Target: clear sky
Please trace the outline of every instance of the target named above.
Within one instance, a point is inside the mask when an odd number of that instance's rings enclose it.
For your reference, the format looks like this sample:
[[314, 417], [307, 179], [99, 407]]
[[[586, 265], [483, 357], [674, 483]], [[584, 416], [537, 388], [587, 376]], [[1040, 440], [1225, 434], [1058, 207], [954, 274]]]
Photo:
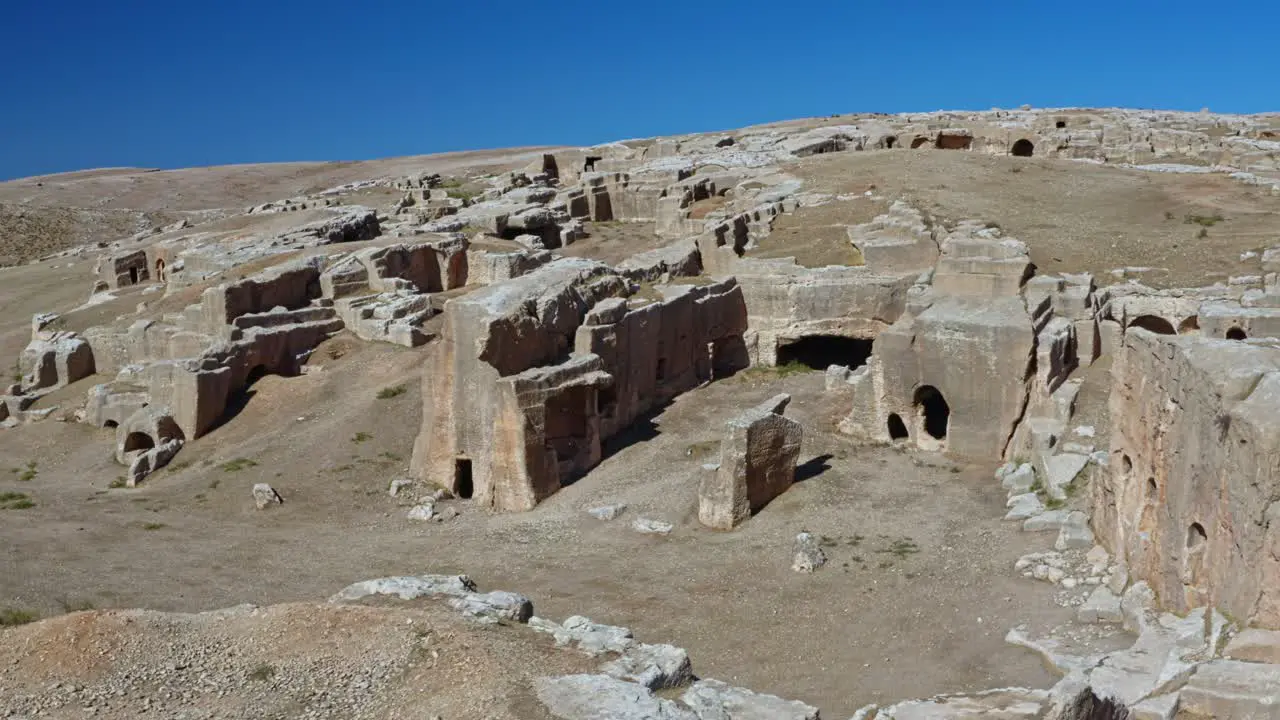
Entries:
[[0, 0], [0, 179], [101, 166], [173, 167], [263, 161], [360, 159], [464, 149], [539, 144], [589, 144], [623, 138], [731, 128], [772, 120], [855, 111], [889, 112], [1034, 106], [1123, 106], [1243, 112], [1280, 111], [1280, 9], [1261, 0], [1208, 3], [1183, 0], [1001, 0], [886, 2], [879, 0], [713, 1], [505, 0], [361, 2], [273, 0]]

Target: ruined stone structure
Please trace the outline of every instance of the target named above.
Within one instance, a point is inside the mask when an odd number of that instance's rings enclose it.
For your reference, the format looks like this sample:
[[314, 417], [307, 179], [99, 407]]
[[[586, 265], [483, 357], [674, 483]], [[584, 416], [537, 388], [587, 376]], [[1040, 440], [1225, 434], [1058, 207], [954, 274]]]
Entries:
[[803, 431], [801, 424], [782, 416], [792, 397], [781, 394], [731, 420], [721, 447], [720, 462], [713, 473], [704, 474], [699, 491], [699, 519], [702, 524], [716, 529], [729, 530], [748, 519], [793, 484]]
[[1275, 410], [1280, 394], [1280, 346], [1273, 341], [1259, 344], [1157, 334], [1144, 329], [1131, 329], [1113, 367], [1111, 472], [1094, 485], [1093, 506], [1095, 531], [1126, 563], [1131, 577], [1149, 582], [1162, 605], [1180, 613], [1206, 604], [1225, 609], [1242, 622], [1280, 628], [1280, 566], [1277, 561], [1276, 505], [1278, 419]]
[[527, 510], [600, 460], [601, 442], [631, 424], [640, 415], [699, 383], [746, 366], [741, 337], [747, 326], [740, 290], [732, 280], [710, 285], [672, 285], [661, 288], [662, 300], [644, 301], [632, 297], [631, 282], [607, 266], [589, 261], [563, 258], [517, 279], [465, 295], [446, 304], [441, 344], [434, 349], [424, 374], [424, 422], [414, 450], [413, 469], [418, 476], [500, 511]]

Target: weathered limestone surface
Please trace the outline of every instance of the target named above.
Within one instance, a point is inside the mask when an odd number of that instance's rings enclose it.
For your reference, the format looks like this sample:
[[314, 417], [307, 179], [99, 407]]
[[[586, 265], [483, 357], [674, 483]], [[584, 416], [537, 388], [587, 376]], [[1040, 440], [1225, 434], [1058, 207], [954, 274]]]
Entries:
[[746, 260], [736, 266], [735, 275], [743, 289], [751, 330], [755, 337], [753, 358], [757, 364], [776, 365], [778, 347], [811, 334], [871, 339], [900, 318], [905, 310], [908, 294], [917, 273], [878, 273], [867, 268], [833, 266], [815, 269], [803, 268], [790, 261], [774, 260]]
[[424, 372], [424, 424], [414, 449], [413, 471], [420, 477], [499, 510], [526, 510], [557, 490], [563, 481], [592, 467], [600, 459], [600, 442], [630, 424], [639, 414], [721, 372], [728, 372], [746, 365], [740, 336], [745, 330], [745, 309], [737, 282], [663, 287], [659, 302], [627, 302], [631, 283], [606, 265], [569, 257], [551, 263], [530, 274], [453, 299], [446, 306], [442, 336]]
[[59, 387], [74, 382], [95, 373], [94, 356], [90, 344], [73, 332], [41, 332], [24, 350], [19, 362], [23, 373], [23, 385], [29, 390]]
[[1130, 576], [1148, 581], [1163, 606], [1180, 613], [1211, 602], [1245, 623], [1280, 628], [1280, 506], [1274, 502], [1280, 495], [1280, 414], [1280, 348], [1186, 336], [1163, 335], [1131, 327], [1113, 367], [1111, 473], [1093, 484], [1093, 524], [1098, 536], [1126, 565]]
[[[1034, 347], [1033, 328], [1020, 296], [982, 300], [952, 297], [941, 298], [917, 316], [904, 319], [876, 337], [876, 351], [865, 371], [853, 379], [855, 398], [850, 423], [875, 437], [890, 437], [886, 431], [891, 414], [897, 415], [912, 440], [924, 447], [939, 447], [960, 457], [991, 458], [1001, 456], [1022, 414], [1027, 392], [1026, 380]], [[934, 396], [935, 390], [945, 402], [948, 414], [943, 418]]]
[[923, 271], [935, 266], [940, 252], [937, 238], [920, 211], [903, 201], [895, 201], [887, 213], [877, 217], [867, 224], [851, 226], [848, 230], [850, 241], [861, 252], [866, 267], [879, 272]]
[[791, 397], [782, 393], [729, 421], [725, 438], [721, 445], [720, 463], [716, 473], [704, 473], [699, 492], [699, 519], [703, 525], [727, 531], [743, 522], [790, 486], [794, 480], [796, 463], [801, 449], [802, 429], [800, 424], [782, 415]]

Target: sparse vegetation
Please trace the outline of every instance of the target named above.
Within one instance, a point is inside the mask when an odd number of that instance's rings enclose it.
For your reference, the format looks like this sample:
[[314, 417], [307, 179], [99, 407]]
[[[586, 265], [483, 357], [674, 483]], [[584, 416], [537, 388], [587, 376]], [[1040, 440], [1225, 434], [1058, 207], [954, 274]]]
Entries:
[[1208, 237], [1208, 232], [1207, 228], [1202, 227], [1197, 234], [1197, 239], [1204, 239]]
[[148, 522], [143, 525], [143, 530], [148, 531], [153, 531], [161, 529], [167, 526], [163, 523], [153, 522]]
[[58, 602], [64, 613], [82, 612], [95, 609], [93, 603], [83, 599], [74, 599], [67, 597], [58, 598]]
[[26, 482], [33, 480], [38, 474], [38, 463], [33, 460], [27, 462], [23, 468], [12, 468], [10, 472], [17, 475], [16, 480]]
[[118, 476], [111, 481], [108, 486], [111, 489], [121, 489], [127, 487], [127, 479], [123, 476]]
[[887, 547], [877, 551], [878, 553], [891, 554], [901, 559], [920, 552], [920, 550], [915, 541], [907, 536], [902, 538], [894, 539]]
[[8, 627], [21, 625], [33, 622], [39, 618], [38, 614], [26, 610], [7, 608], [0, 608], [0, 627]]
[[685, 453], [686, 457], [696, 460], [701, 460], [713, 456], [719, 452], [721, 443], [715, 440], [709, 440], [692, 443], [688, 446]]
[[481, 194], [480, 192], [464, 188], [448, 189], [447, 192], [448, 197], [468, 201], [473, 199]]
[[1213, 226], [1220, 222], [1226, 220], [1219, 212], [1212, 215], [1187, 214], [1184, 218], [1184, 224], [1198, 224], [1205, 228]]
[[224, 463], [219, 467], [225, 472], [238, 472], [245, 469], [255, 467], [259, 464], [252, 459], [244, 458], [237, 458]]
[[33, 508], [35, 504], [26, 493], [7, 491], [5, 492], [0, 492], [0, 510], [16, 510]]
[[737, 375], [749, 380], [756, 379], [781, 378], [803, 373], [815, 372], [813, 369], [797, 361], [792, 361], [776, 366], [754, 366], [743, 371]]
[[402, 384], [380, 389], [375, 397], [381, 400], [391, 399], [399, 396], [407, 392], [407, 386]]
[[352, 442], [357, 443], [362, 443], [372, 439], [373, 438], [372, 434], [362, 431], [355, 434], [351, 439]]
[[1174, 213], [1170, 211], [1165, 211], [1164, 216], [1165, 220], [1173, 220], [1175, 217]]
[[249, 672], [248, 676], [250, 680], [261, 682], [266, 682], [271, 680], [276, 673], [275, 667], [267, 663], [263, 663], [258, 665]]

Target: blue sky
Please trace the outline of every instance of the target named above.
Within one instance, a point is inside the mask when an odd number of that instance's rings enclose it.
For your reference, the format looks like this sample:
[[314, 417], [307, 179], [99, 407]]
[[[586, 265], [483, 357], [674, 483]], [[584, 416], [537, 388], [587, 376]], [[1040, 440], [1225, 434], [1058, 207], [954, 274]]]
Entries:
[[1236, 112], [1280, 111], [1280, 11], [1259, 0], [1218, 3], [1136, 0], [1041, 2], [1004, 0], [889, 2], [874, 0], [693, 2], [596, 0], [509, 0], [362, 2], [271, 0], [64, 0], [57, 2], [2, 0], [0, 34], [0, 179], [102, 166], [175, 167], [261, 161], [356, 159], [528, 144], [588, 144], [623, 138], [731, 128], [764, 121], [855, 111], [895, 112], [1020, 106], [1113, 105]]

